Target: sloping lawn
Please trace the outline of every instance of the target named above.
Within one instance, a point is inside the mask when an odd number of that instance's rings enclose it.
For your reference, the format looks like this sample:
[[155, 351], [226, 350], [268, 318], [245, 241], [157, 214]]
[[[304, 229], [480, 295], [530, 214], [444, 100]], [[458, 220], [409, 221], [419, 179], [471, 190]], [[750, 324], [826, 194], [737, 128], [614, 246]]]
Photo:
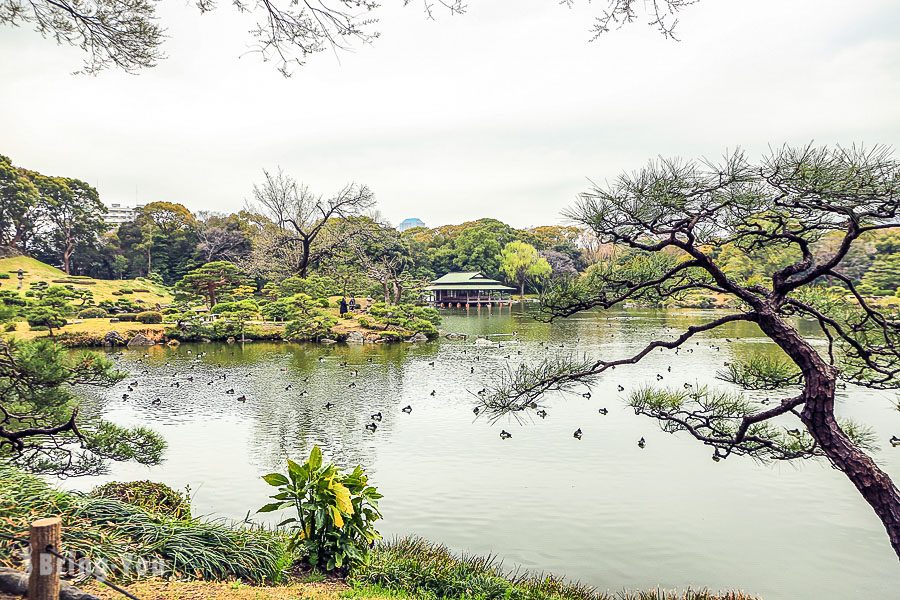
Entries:
[[[44, 281], [49, 285], [72, 285], [77, 289], [88, 289], [93, 293], [95, 304], [105, 300], [115, 300], [121, 298], [126, 298], [144, 305], [149, 310], [157, 304], [169, 304], [172, 300], [172, 295], [164, 288], [146, 280], [103, 280], [84, 277], [69, 277], [61, 270], [30, 257], [20, 256], [11, 258], [0, 259], [0, 274], [9, 274], [9, 279], [0, 279], [0, 289], [16, 290], [18, 286], [18, 271], [20, 267], [24, 272], [23, 286], [22, 291], [27, 291], [32, 283]], [[120, 294], [123, 289], [133, 293]]]

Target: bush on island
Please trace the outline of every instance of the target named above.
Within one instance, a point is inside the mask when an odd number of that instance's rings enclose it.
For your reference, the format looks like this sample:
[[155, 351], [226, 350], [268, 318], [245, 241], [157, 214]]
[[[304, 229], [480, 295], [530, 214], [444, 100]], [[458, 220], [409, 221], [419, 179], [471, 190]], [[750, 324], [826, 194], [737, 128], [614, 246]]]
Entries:
[[163, 319], [163, 315], [159, 312], [155, 311], [143, 311], [135, 315], [135, 320], [141, 323], [146, 324], [156, 324], [161, 323]]

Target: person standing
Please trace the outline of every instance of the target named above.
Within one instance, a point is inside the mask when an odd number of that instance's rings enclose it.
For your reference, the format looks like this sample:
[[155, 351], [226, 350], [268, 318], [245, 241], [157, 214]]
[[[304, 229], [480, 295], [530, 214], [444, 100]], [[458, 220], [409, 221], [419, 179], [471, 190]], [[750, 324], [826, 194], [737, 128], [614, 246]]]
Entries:
[[339, 312], [341, 316], [345, 315], [348, 311], [348, 305], [345, 297], [342, 297], [339, 306]]

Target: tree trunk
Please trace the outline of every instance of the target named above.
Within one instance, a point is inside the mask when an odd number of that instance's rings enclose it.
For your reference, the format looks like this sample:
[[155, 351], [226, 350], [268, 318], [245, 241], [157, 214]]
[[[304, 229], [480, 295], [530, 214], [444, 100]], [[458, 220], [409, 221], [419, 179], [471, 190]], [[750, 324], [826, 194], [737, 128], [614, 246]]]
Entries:
[[857, 447], [853, 443], [841, 429], [832, 412], [834, 395], [825, 395], [808, 399], [801, 414], [801, 419], [833, 465], [847, 476], [883, 523], [895, 553], [900, 559], [900, 492], [887, 474], [879, 468], [871, 458]]
[[68, 242], [65, 249], [63, 253], [63, 260], [64, 270], [67, 275], [71, 275], [70, 267], [71, 257], [74, 251], [74, 247], [72, 243]]
[[389, 283], [387, 279], [382, 282], [383, 288], [384, 300], [385, 304], [390, 304], [390, 292]]
[[525, 292], [525, 281], [523, 280], [521, 281], [520, 282], [520, 300], [524, 300]]
[[867, 454], [857, 447], [840, 427], [834, 415], [834, 401], [838, 370], [828, 364], [800, 335], [791, 325], [779, 317], [767, 311], [760, 311], [759, 326], [801, 369], [804, 382], [803, 396], [805, 400], [800, 418], [833, 466], [845, 474], [872, 508], [885, 527], [891, 544], [900, 559], [900, 492], [889, 476], [877, 466]]
[[216, 298], [215, 287], [213, 283], [208, 283], [208, 293], [210, 305], [210, 308], [214, 307], [216, 303]]
[[309, 264], [310, 256], [310, 241], [306, 240], [302, 240], [302, 250], [301, 261], [299, 267], [299, 276], [305, 279], [307, 276]]

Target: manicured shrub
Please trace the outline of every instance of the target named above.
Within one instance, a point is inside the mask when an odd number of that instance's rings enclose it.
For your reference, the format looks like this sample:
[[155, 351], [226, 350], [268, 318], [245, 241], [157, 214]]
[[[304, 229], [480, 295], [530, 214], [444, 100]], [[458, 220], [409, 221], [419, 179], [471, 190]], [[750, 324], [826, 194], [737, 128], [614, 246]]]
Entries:
[[108, 317], [108, 313], [105, 309], [98, 307], [90, 307], [82, 310], [77, 314], [78, 318], [84, 319], [99, 318], [104, 318]]
[[161, 323], [163, 319], [163, 315], [159, 312], [155, 311], [146, 311], [135, 314], [135, 321], [145, 324], [156, 324]]
[[232, 302], [219, 302], [209, 311], [214, 314], [221, 314], [241, 312], [251, 313], [255, 314], [259, 312], [259, 306], [254, 300], [249, 299]]
[[191, 514], [189, 498], [185, 494], [181, 493], [162, 483], [145, 481], [117, 482], [112, 482], [104, 484], [91, 491], [90, 495], [93, 497], [119, 500], [126, 503], [143, 508], [149, 512], [163, 515], [178, 519], [190, 520]]
[[136, 321], [136, 313], [121, 313], [116, 315], [119, 321], [124, 322], [132, 322]]
[[65, 284], [90, 285], [94, 285], [97, 283], [91, 280], [71, 278], [64, 278], [62, 279], [56, 279], [52, 280], [52, 283], [61, 284]]
[[328, 308], [330, 307], [330, 303], [328, 299], [329, 298], [319, 298], [317, 301], [318, 306], [322, 308]]
[[120, 288], [121, 295], [122, 294], [133, 294], [134, 290], [132, 288], [122, 287], [124, 288]]
[[319, 314], [303, 315], [294, 320], [290, 321], [285, 327], [285, 339], [295, 341], [311, 341], [318, 340], [331, 334], [331, 329], [337, 324], [338, 320], [330, 314]]
[[439, 314], [435, 309], [428, 307], [423, 307], [410, 304], [390, 305], [383, 303], [375, 303], [369, 309], [369, 317], [374, 321], [383, 325], [393, 327], [411, 333], [421, 333], [431, 338], [438, 335], [437, 325], [441, 322]]
[[149, 289], [145, 288], [133, 288], [133, 292], [138, 293], [149, 293], [150, 291]]
[[9, 273], [0, 273], [0, 279], [10, 279], [11, 277]]

